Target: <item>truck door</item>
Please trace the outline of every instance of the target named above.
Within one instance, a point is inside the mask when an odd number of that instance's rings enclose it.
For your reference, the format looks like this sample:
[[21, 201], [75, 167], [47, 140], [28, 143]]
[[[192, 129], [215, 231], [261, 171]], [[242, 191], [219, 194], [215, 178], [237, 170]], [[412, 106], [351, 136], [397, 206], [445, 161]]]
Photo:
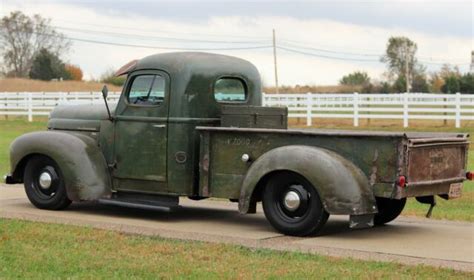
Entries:
[[168, 130], [169, 90], [169, 77], [165, 72], [147, 70], [130, 73], [126, 87], [117, 107], [115, 127], [115, 144], [114, 153], [116, 166], [113, 173], [115, 188], [123, 190], [152, 191], [157, 191], [162, 187], [166, 187], [167, 175], [167, 146]]

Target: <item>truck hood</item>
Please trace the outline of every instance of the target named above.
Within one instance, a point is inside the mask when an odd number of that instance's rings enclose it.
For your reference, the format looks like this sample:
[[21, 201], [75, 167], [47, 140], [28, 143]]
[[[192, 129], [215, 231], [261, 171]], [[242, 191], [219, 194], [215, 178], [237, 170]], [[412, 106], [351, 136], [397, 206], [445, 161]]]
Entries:
[[[104, 104], [88, 105], [90, 104], [85, 104], [81, 105], [62, 105], [58, 106], [51, 112], [48, 124], [48, 129], [67, 130], [92, 131], [99, 131], [101, 121], [108, 120], [108, 115], [107, 110]], [[114, 115], [116, 104], [109, 104], [110, 108], [111, 114]]]

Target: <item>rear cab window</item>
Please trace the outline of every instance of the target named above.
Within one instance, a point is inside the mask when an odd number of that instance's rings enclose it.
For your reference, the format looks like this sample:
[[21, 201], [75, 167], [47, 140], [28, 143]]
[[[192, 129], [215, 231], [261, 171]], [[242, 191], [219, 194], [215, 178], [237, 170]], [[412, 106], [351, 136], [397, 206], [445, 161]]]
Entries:
[[154, 74], [145, 74], [134, 77], [132, 84], [128, 93], [127, 98], [129, 104], [142, 105], [157, 105], [161, 104], [164, 100], [165, 94], [165, 79], [163, 76]]
[[238, 78], [224, 77], [217, 80], [214, 85], [214, 97], [217, 102], [222, 103], [242, 103], [246, 102], [247, 98], [247, 88], [244, 81]]

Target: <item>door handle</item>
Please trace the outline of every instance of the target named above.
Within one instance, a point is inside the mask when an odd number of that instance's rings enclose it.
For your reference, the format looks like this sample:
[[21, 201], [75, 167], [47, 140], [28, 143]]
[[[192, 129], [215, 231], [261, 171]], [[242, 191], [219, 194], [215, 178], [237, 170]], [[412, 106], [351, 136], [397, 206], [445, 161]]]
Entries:
[[162, 124], [158, 125], [153, 125], [153, 127], [158, 128], [166, 128], [166, 125]]

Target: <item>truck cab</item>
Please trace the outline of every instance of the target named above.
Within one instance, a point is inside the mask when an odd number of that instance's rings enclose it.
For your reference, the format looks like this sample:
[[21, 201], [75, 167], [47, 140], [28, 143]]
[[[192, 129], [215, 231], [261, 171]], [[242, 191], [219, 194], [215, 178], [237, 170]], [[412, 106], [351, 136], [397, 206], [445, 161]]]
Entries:
[[115, 111], [113, 127], [103, 133], [101, 137], [110, 140], [113, 132], [113, 141], [106, 143], [114, 147], [113, 151], [103, 150], [108, 156], [108, 162], [114, 164], [113, 177], [113, 185], [115, 190], [137, 190], [146, 192], [169, 193], [180, 195], [196, 195], [198, 181], [199, 135], [195, 129], [196, 126], [219, 126], [222, 107], [227, 104], [261, 106], [261, 91], [258, 70], [246, 61], [225, 56], [199, 53], [184, 53], [179, 55], [171, 53], [151, 56], [139, 61], [127, 71], [128, 77]]

